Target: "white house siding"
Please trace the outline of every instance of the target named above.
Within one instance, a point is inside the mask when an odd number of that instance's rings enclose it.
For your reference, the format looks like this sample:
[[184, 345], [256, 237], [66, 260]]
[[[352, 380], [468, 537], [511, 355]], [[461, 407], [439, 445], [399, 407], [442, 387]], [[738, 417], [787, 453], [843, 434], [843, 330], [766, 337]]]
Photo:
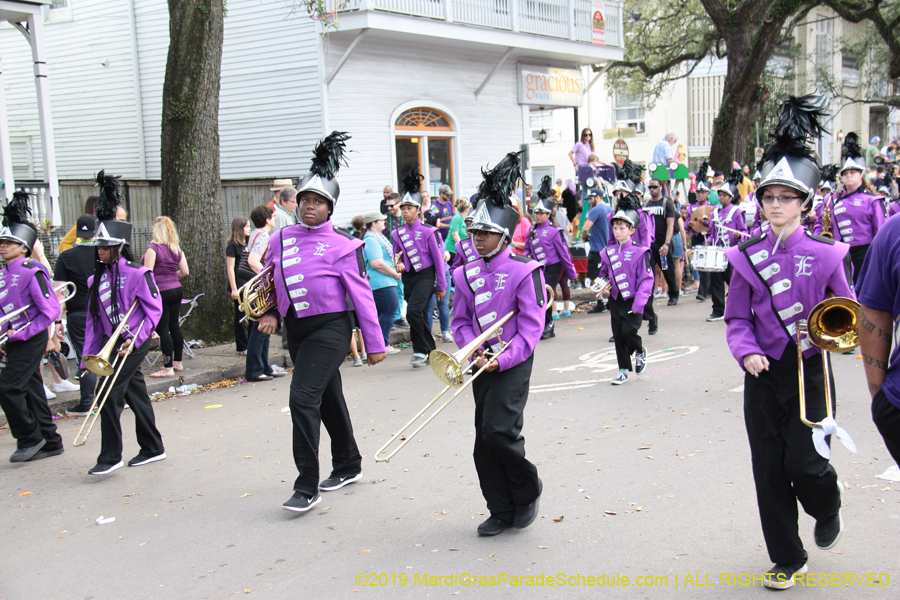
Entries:
[[[140, 150], [137, 141], [135, 99], [132, 81], [132, 58], [128, 15], [126, 2], [115, 0], [79, 0], [73, 4], [73, 21], [45, 24], [45, 34], [58, 173], [60, 178], [85, 179], [100, 168], [107, 167], [132, 175], [139, 173]], [[40, 130], [30, 48], [20, 32], [6, 25], [0, 32], [0, 52], [2, 56], [11, 142], [30, 137], [34, 164], [34, 178], [43, 178]], [[18, 173], [21, 165], [15, 165]]]
[[[337, 223], [347, 223], [353, 216], [378, 208], [383, 185], [396, 183], [395, 169], [391, 157], [393, 123], [390, 117], [399, 106], [412, 102], [419, 106], [445, 107], [457, 118], [456, 165], [457, 196], [473, 194], [481, 180], [480, 167], [493, 166], [510, 151], [517, 151], [523, 140], [522, 110], [517, 99], [516, 65], [514, 61], [507, 62], [496, 72], [477, 100], [473, 94], [502, 52], [484, 53], [470, 49], [415, 45], [395, 41], [390, 44], [368, 38], [360, 43], [328, 89], [328, 112], [329, 128], [348, 132], [353, 136], [349, 166], [340, 176], [342, 192], [335, 217]], [[327, 63], [330, 70], [339, 59], [349, 42], [329, 39], [327, 46]]]

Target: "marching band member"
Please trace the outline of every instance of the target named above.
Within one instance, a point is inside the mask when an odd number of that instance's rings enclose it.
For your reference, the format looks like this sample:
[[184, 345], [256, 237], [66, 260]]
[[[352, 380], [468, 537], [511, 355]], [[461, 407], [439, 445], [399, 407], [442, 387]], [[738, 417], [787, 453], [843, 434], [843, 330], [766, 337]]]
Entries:
[[[763, 158], [762, 181], [757, 197], [772, 229], [727, 250], [727, 257], [734, 270], [725, 314], [727, 345], [745, 373], [744, 394], [745, 423], [749, 439], [759, 513], [769, 556], [775, 564], [764, 576], [763, 585], [777, 590], [792, 587], [795, 573], [806, 573], [808, 557], [798, 533], [798, 500], [806, 512], [816, 520], [814, 535], [816, 546], [827, 551], [837, 543], [843, 526], [840, 514], [841, 497], [836, 470], [816, 451], [810, 431], [800, 420], [796, 328], [798, 320], [806, 319], [813, 306], [830, 295], [855, 297], [849, 286], [848, 245], [808, 233], [799, 225], [801, 206], [812, 199], [819, 177], [819, 170], [806, 143], [807, 136], [818, 137], [822, 131], [820, 120], [825, 116], [815, 96], [785, 100], [781, 117]], [[805, 393], [811, 421], [819, 421], [825, 416], [825, 385], [819, 349], [804, 340]]]
[[[734, 203], [734, 198], [740, 198], [737, 183], [743, 179], [743, 172], [739, 169], [735, 169], [727, 181], [718, 191], [721, 205], [715, 209], [711, 216], [710, 223], [710, 230], [707, 235], [710, 245], [728, 248], [741, 242], [743, 237], [739, 232], [747, 233], [747, 228], [745, 222], [744, 211]], [[724, 272], [710, 272], [710, 291], [712, 299], [712, 312], [707, 318], [708, 322], [724, 320], [726, 295], [725, 290], [726, 283], [730, 284], [733, 269], [729, 264]]]
[[893, 173], [895, 167], [891, 166], [886, 171], [884, 177], [882, 186], [879, 187], [878, 192], [885, 199], [883, 201], [887, 208], [887, 216], [888, 218], [900, 212], [900, 196], [894, 196], [895, 180]]
[[822, 212], [814, 227], [814, 233], [833, 237], [850, 245], [850, 255], [853, 266], [853, 281], [855, 285], [870, 243], [879, 229], [883, 226], [886, 219], [885, 208], [880, 197], [875, 194], [864, 180], [865, 163], [856, 132], [846, 134], [842, 148], [842, 160], [844, 160], [840, 173], [843, 190], [832, 195], [823, 205]]
[[641, 200], [637, 194], [630, 194], [617, 202], [617, 211], [612, 217], [611, 226], [617, 243], [608, 246], [601, 254], [600, 277], [607, 279], [611, 284], [610, 297], [608, 303], [619, 371], [611, 384], [621, 385], [628, 381], [628, 371], [632, 370], [631, 355], [635, 354], [635, 372], [642, 375], [646, 366], [646, 351], [638, 334], [645, 305], [651, 301], [655, 279], [650, 262], [649, 249], [634, 242], [632, 238], [640, 221]]
[[[475, 249], [471, 237], [471, 232], [468, 238], [462, 239], [455, 244], [455, 252], [451, 268], [451, 273], [458, 267], [478, 259], [479, 255]], [[473, 219], [473, 215], [475, 208], [474, 202], [468, 213], [464, 218], [464, 221], [467, 231]]]
[[[696, 195], [697, 199], [697, 203], [687, 207], [687, 222], [689, 223], [695, 210], [708, 205], [710, 190], [709, 182], [707, 178], [708, 167], [708, 163], [704, 161], [701, 166], [697, 174]], [[696, 301], [704, 301], [710, 297], [711, 276], [709, 271], [701, 271], [699, 288], [696, 295]], [[706, 234], [698, 232], [692, 230], [690, 233], [691, 237], [691, 247], [696, 248], [707, 244]]]
[[[550, 217], [553, 207], [552, 201], [547, 198], [552, 187], [552, 182], [550, 176], [544, 176], [538, 194], [538, 200], [533, 207], [534, 222], [526, 237], [525, 254], [543, 265], [545, 279], [553, 288], [559, 279], [560, 274], [564, 267], [568, 279], [577, 279], [577, 274], [565, 240], [565, 231], [551, 222]], [[546, 311], [545, 327], [540, 339], [548, 339], [556, 336], [551, 311]]]
[[127, 402], [134, 415], [136, 435], [141, 451], [127, 463], [131, 468], [166, 459], [162, 438], [155, 425], [155, 416], [140, 366], [150, 348], [152, 334], [162, 314], [162, 300], [151, 271], [135, 261], [130, 248], [132, 224], [115, 220], [121, 198], [117, 179], [101, 171], [97, 176], [97, 183], [100, 187], [96, 216], [100, 222], [92, 244], [96, 246], [94, 275], [88, 278], [88, 314], [82, 363], [86, 355], [97, 355], [133, 305], [134, 309], [115, 346], [121, 356], [131, 348], [100, 412], [102, 441], [97, 463], [88, 473], [92, 475], [104, 475], [122, 467], [123, 442], [120, 416]]
[[822, 167], [822, 173], [819, 185], [819, 193], [815, 198], [815, 204], [804, 225], [814, 233], [821, 236], [821, 220], [825, 203], [831, 201], [831, 197], [838, 192], [836, 184], [840, 169], [840, 165], [830, 164]]
[[[361, 459], [342, 389], [340, 367], [349, 347], [352, 330], [347, 297], [352, 301], [365, 343], [368, 365], [375, 365], [385, 358], [385, 347], [372, 292], [367, 280], [363, 241], [335, 229], [330, 219], [341, 190], [334, 177], [344, 160], [345, 133], [334, 132], [316, 145], [310, 173], [301, 181], [298, 191], [299, 223], [281, 229], [271, 237], [265, 267], [272, 267], [278, 310], [289, 333], [289, 349], [294, 365], [289, 402], [293, 426], [293, 456], [299, 474], [294, 483], [292, 496], [281, 508], [294, 512], [306, 512], [321, 501], [320, 491], [333, 491], [361, 479]], [[330, 435], [333, 469], [329, 478], [319, 483], [319, 437], [322, 423]], [[274, 311], [258, 320], [261, 333], [271, 335], [278, 324]]]
[[537, 515], [542, 485], [535, 466], [525, 457], [524, 439], [521, 434], [535, 349], [544, 327], [545, 290], [541, 264], [526, 257], [510, 253], [509, 245], [520, 215], [510, 202], [510, 193], [519, 174], [519, 157], [511, 152], [491, 171], [486, 173], [479, 189], [480, 203], [474, 213], [470, 230], [480, 258], [457, 269], [452, 275], [456, 284], [452, 324], [455, 339], [460, 348], [465, 346], [498, 319], [513, 311], [518, 311], [502, 327], [500, 336], [487, 341], [488, 351], [498, 352], [501, 340], [509, 345], [497, 359], [479, 350], [474, 364], [478, 368], [488, 365], [485, 371], [472, 384], [475, 403], [475, 435], [474, 460], [480, 484], [490, 515], [478, 528], [478, 535], [495, 536], [511, 527], [524, 528], [531, 524]]
[[438, 229], [422, 223], [419, 216], [422, 200], [419, 189], [422, 176], [416, 172], [411, 172], [401, 181], [403, 192], [400, 207], [404, 222], [392, 232], [393, 252], [402, 254], [402, 261], [398, 269], [402, 275], [404, 298], [407, 302], [407, 320], [410, 326], [410, 334], [414, 353], [410, 363], [414, 367], [421, 367], [430, 364], [428, 357], [431, 351], [436, 348], [431, 327], [432, 318], [427, 310], [430, 297], [435, 289], [437, 301], [441, 301], [446, 293], [447, 285], [442, 246], [443, 240]]
[[36, 460], [62, 454], [64, 449], [45, 396], [41, 367], [42, 357], [52, 348], [48, 330], [61, 315], [60, 304], [51, 284], [51, 278], [44, 265], [30, 258], [37, 239], [37, 229], [26, 219], [30, 213], [25, 192], [17, 191], [3, 210], [3, 225], [0, 231], [0, 254], [7, 265], [0, 270], [0, 311], [4, 316], [27, 306], [27, 310], [5, 323], [5, 329], [9, 336], [6, 345], [7, 364], [0, 372], [0, 405], [6, 415], [12, 436], [17, 440], [17, 448], [10, 457], [10, 462], [17, 463]]

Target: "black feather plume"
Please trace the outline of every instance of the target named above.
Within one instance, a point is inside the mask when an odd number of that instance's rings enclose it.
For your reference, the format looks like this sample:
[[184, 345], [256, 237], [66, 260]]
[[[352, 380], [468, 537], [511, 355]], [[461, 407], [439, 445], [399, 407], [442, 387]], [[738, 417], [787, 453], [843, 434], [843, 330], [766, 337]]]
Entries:
[[860, 147], [858, 135], [854, 132], [850, 132], [845, 136], [841, 151], [842, 157], [842, 161], [845, 161], [849, 158], [857, 158], [862, 157], [863, 153]]
[[888, 189], [889, 195], [891, 192], [891, 186], [894, 180], [893, 172], [893, 168], [888, 168], [885, 172], [883, 179], [883, 185]]
[[122, 202], [119, 186], [119, 177], [110, 176], [105, 174], [105, 171], [101, 170], [96, 177], [96, 185], [100, 187], [99, 198], [95, 214], [99, 221], [110, 221], [115, 220], [118, 208]]
[[836, 182], [840, 167], [835, 164], [830, 164], [824, 166], [822, 170], [822, 180], [832, 183]]
[[496, 207], [511, 206], [510, 196], [521, 176], [519, 154], [511, 151], [490, 171], [486, 171], [482, 168], [483, 179], [478, 190], [479, 196], [490, 202]]
[[622, 210], [629, 210], [640, 211], [642, 207], [642, 201], [640, 195], [632, 192], [623, 197], [617, 202], [616, 209], [617, 211]]
[[31, 209], [28, 205], [28, 201], [29, 193], [20, 190], [14, 192], [12, 198], [3, 209], [3, 225], [7, 226], [18, 223], [28, 223], [28, 217], [31, 213]]
[[824, 97], [810, 94], [800, 97], [790, 96], [782, 104], [782, 111], [774, 131], [768, 135], [773, 141], [766, 149], [763, 156], [763, 162], [776, 162], [786, 155], [802, 158], [813, 158], [812, 149], [807, 142], [807, 137], [818, 138], [826, 131], [820, 123], [827, 116]]
[[421, 182], [424, 178], [418, 171], [418, 167], [411, 167], [402, 178], [400, 182], [401, 194], [403, 195], [408, 194], [412, 195], [420, 193], [420, 186]]
[[697, 182], [707, 182], [708, 172], [709, 166], [707, 161], [704, 161], [701, 165], [697, 173]]
[[313, 159], [310, 172], [324, 179], [334, 180], [342, 164], [347, 167], [346, 152], [346, 142], [351, 136], [345, 132], [334, 131], [329, 135], [318, 142], [313, 151]]
[[727, 182], [732, 185], [736, 186], [743, 183], [744, 177], [743, 170], [739, 167], [735, 167], [732, 171], [727, 178]]
[[644, 169], [644, 165], [633, 162], [627, 159], [624, 163], [623, 168], [625, 176], [625, 179], [637, 184], [641, 182], [642, 173]]
[[542, 178], [540, 187], [538, 193], [538, 197], [541, 199], [545, 199], [549, 197], [552, 190], [552, 178], [548, 175], [546, 175]]

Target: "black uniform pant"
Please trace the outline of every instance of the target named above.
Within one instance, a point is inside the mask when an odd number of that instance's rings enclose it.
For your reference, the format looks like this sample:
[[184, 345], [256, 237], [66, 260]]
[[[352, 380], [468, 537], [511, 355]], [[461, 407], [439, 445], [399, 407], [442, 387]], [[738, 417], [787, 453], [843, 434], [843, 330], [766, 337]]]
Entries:
[[361, 457], [353, 433], [352, 426], [342, 389], [342, 383], [339, 369], [349, 348], [352, 328], [349, 312], [329, 313], [298, 319], [292, 308], [284, 320], [284, 327], [289, 333], [290, 346], [289, 352], [295, 366], [292, 376], [289, 403], [293, 425], [293, 457], [299, 474], [294, 485], [294, 490], [312, 497], [318, 493], [319, 475], [319, 442], [321, 425], [324, 425], [331, 439], [333, 476], [355, 475], [361, 471]]
[[525, 456], [524, 438], [521, 434], [524, 419], [523, 414], [528, 395], [533, 362], [533, 355], [521, 363], [505, 371], [485, 372], [472, 383], [475, 402], [475, 421], [476, 435], [473, 456], [482, 492], [491, 515], [512, 522], [516, 506], [531, 504], [540, 493], [537, 469]]
[[642, 340], [638, 333], [642, 319], [642, 314], [629, 314], [633, 306], [633, 299], [626, 300], [609, 297], [608, 304], [618, 365], [619, 369], [632, 370], [632, 355], [636, 352], [641, 352], [643, 348]]
[[[67, 312], [67, 329], [75, 351], [77, 363], [80, 365], [82, 359], [84, 342], [87, 313], [83, 311]], [[97, 379], [97, 375], [86, 369], [79, 380], [81, 400], [81, 404], [88, 404], [92, 402]]]
[[[770, 558], [775, 564], [790, 564], [805, 561], [807, 556], [798, 533], [798, 500], [806, 513], [818, 520], [824, 520], [836, 514], [839, 509], [840, 498], [837, 475], [830, 463], [815, 450], [810, 428], [800, 422], [797, 351], [795, 343], [789, 343], [780, 361], [768, 356], [769, 370], [761, 372], [758, 379], [746, 373], [744, 399], [745, 423], [749, 439], [758, 506], [764, 536]], [[807, 419], [818, 423], [825, 415], [825, 387], [821, 357], [817, 355], [804, 360]]]
[[432, 319], [427, 310], [429, 300], [434, 290], [436, 276], [434, 267], [429, 267], [418, 271], [410, 273], [406, 272], [402, 274], [404, 297], [407, 303], [407, 320], [410, 327], [410, 335], [414, 353], [427, 355], [436, 348], [431, 327]]
[[[711, 281], [710, 272], [706, 271], [700, 271], [699, 274], [700, 279], [699, 288], [697, 292], [697, 296], [709, 297]], [[692, 248], [696, 248], [705, 244], [705, 239], [701, 236], [694, 235], [691, 239]]]
[[[556, 262], [556, 263], [545, 265], [544, 272], [545, 282], [553, 286], [554, 290], [553, 298], [555, 301], [555, 285], [559, 278], [562, 270], [562, 266], [561, 262]], [[552, 307], [546, 307], [549, 309], [545, 311], [545, 328], [550, 326], [552, 322]]]
[[[141, 369], [141, 365], [150, 348], [151, 342], [149, 337], [141, 347], [137, 348], [126, 358], [119, 374], [100, 413], [102, 438], [100, 454], [97, 463], [110, 465], [115, 464], [122, 460], [123, 443], [120, 416], [127, 402], [134, 416], [136, 435], [141, 455], [148, 458], [162, 454], [164, 450], [162, 439], [155, 425], [155, 416]], [[124, 340], [119, 339], [114, 347], [118, 348]], [[101, 379], [102, 386], [105, 379]], [[103, 340], [104, 345], [108, 338]]]
[[723, 316], [725, 311], [725, 306], [726, 294], [725, 287], [726, 283], [730, 286], [733, 271], [733, 267], [729, 264], [724, 272], [710, 272], [710, 292], [712, 299], [712, 314], [716, 316]]
[[851, 262], [853, 267], [852, 282], [855, 290], [856, 289], [858, 278], [860, 273], [867, 253], [869, 248], [870, 244], [863, 244], [865, 245], [851, 246], [849, 251]]
[[883, 438], [886, 447], [896, 463], [900, 464], [900, 410], [890, 402], [883, 390], [879, 390], [872, 402], [872, 410], [873, 420]]
[[662, 243], [657, 244], [655, 243], [651, 245], [650, 252], [651, 269], [655, 269], [658, 264], [659, 266], [667, 285], [669, 299], [677, 299], [679, 295], [680, 287], [676, 282], [675, 265], [675, 261], [670, 250], [666, 258], [667, 262], [667, 268], [662, 270], [660, 250]]
[[44, 329], [25, 341], [8, 341], [6, 346], [7, 364], [0, 372], [0, 404], [7, 418], [12, 435], [17, 441], [17, 448], [27, 448], [39, 444], [42, 440], [46, 440], [45, 450], [54, 450], [62, 447], [62, 440], [52, 419], [52, 415], [45, 396], [41, 371], [41, 361], [46, 350], [48, 339], [48, 332]]
[[245, 314], [241, 309], [239, 303], [235, 300], [233, 302], [235, 311], [234, 318], [234, 329], [236, 349], [237, 352], [243, 352], [247, 350], [248, 340], [248, 333], [247, 326], [242, 321], [245, 315]]

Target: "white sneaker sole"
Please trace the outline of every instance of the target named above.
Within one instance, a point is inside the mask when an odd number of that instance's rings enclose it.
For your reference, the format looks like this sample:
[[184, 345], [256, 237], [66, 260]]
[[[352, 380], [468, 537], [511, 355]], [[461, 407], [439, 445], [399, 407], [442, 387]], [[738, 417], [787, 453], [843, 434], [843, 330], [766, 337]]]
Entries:
[[103, 471], [98, 472], [96, 471], [89, 471], [89, 475], [93, 475], [95, 476], [108, 474], [124, 466], [124, 462], [120, 461], [118, 463]]
[[321, 502], [321, 496], [318, 496], [312, 503], [307, 506], [302, 508], [296, 507], [290, 507], [283, 504], [282, 508], [290, 512], [300, 512], [298, 513], [306, 512], [316, 505]]
[[767, 578], [764, 574], [763, 579], [763, 586], [772, 589], [777, 589], [781, 590], [788, 589], [794, 586], [794, 577], [798, 574], [806, 574], [809, 566], [805, 565], [802, 568], [795, 572], [791, 578], [784, 581], [783, 582], [775, 580], [772, 578]]
[[145, 465], [153, 462], [160, 461], [166, 459], [166, 453], [161, 454], [154, 457], [148, 458], [140, 462], [135, 463], [127, 465], [130, 467], [135, 467]]
[[358, 481], [363, 477], [361, 472], [356, 475], [343, 481], [336, 486], [330, 487], [323, 487], [320, 483], [319, 490], [322, 491], [328, 492], [331, 491], [335, 491], [347, 485], [354, 483]]

